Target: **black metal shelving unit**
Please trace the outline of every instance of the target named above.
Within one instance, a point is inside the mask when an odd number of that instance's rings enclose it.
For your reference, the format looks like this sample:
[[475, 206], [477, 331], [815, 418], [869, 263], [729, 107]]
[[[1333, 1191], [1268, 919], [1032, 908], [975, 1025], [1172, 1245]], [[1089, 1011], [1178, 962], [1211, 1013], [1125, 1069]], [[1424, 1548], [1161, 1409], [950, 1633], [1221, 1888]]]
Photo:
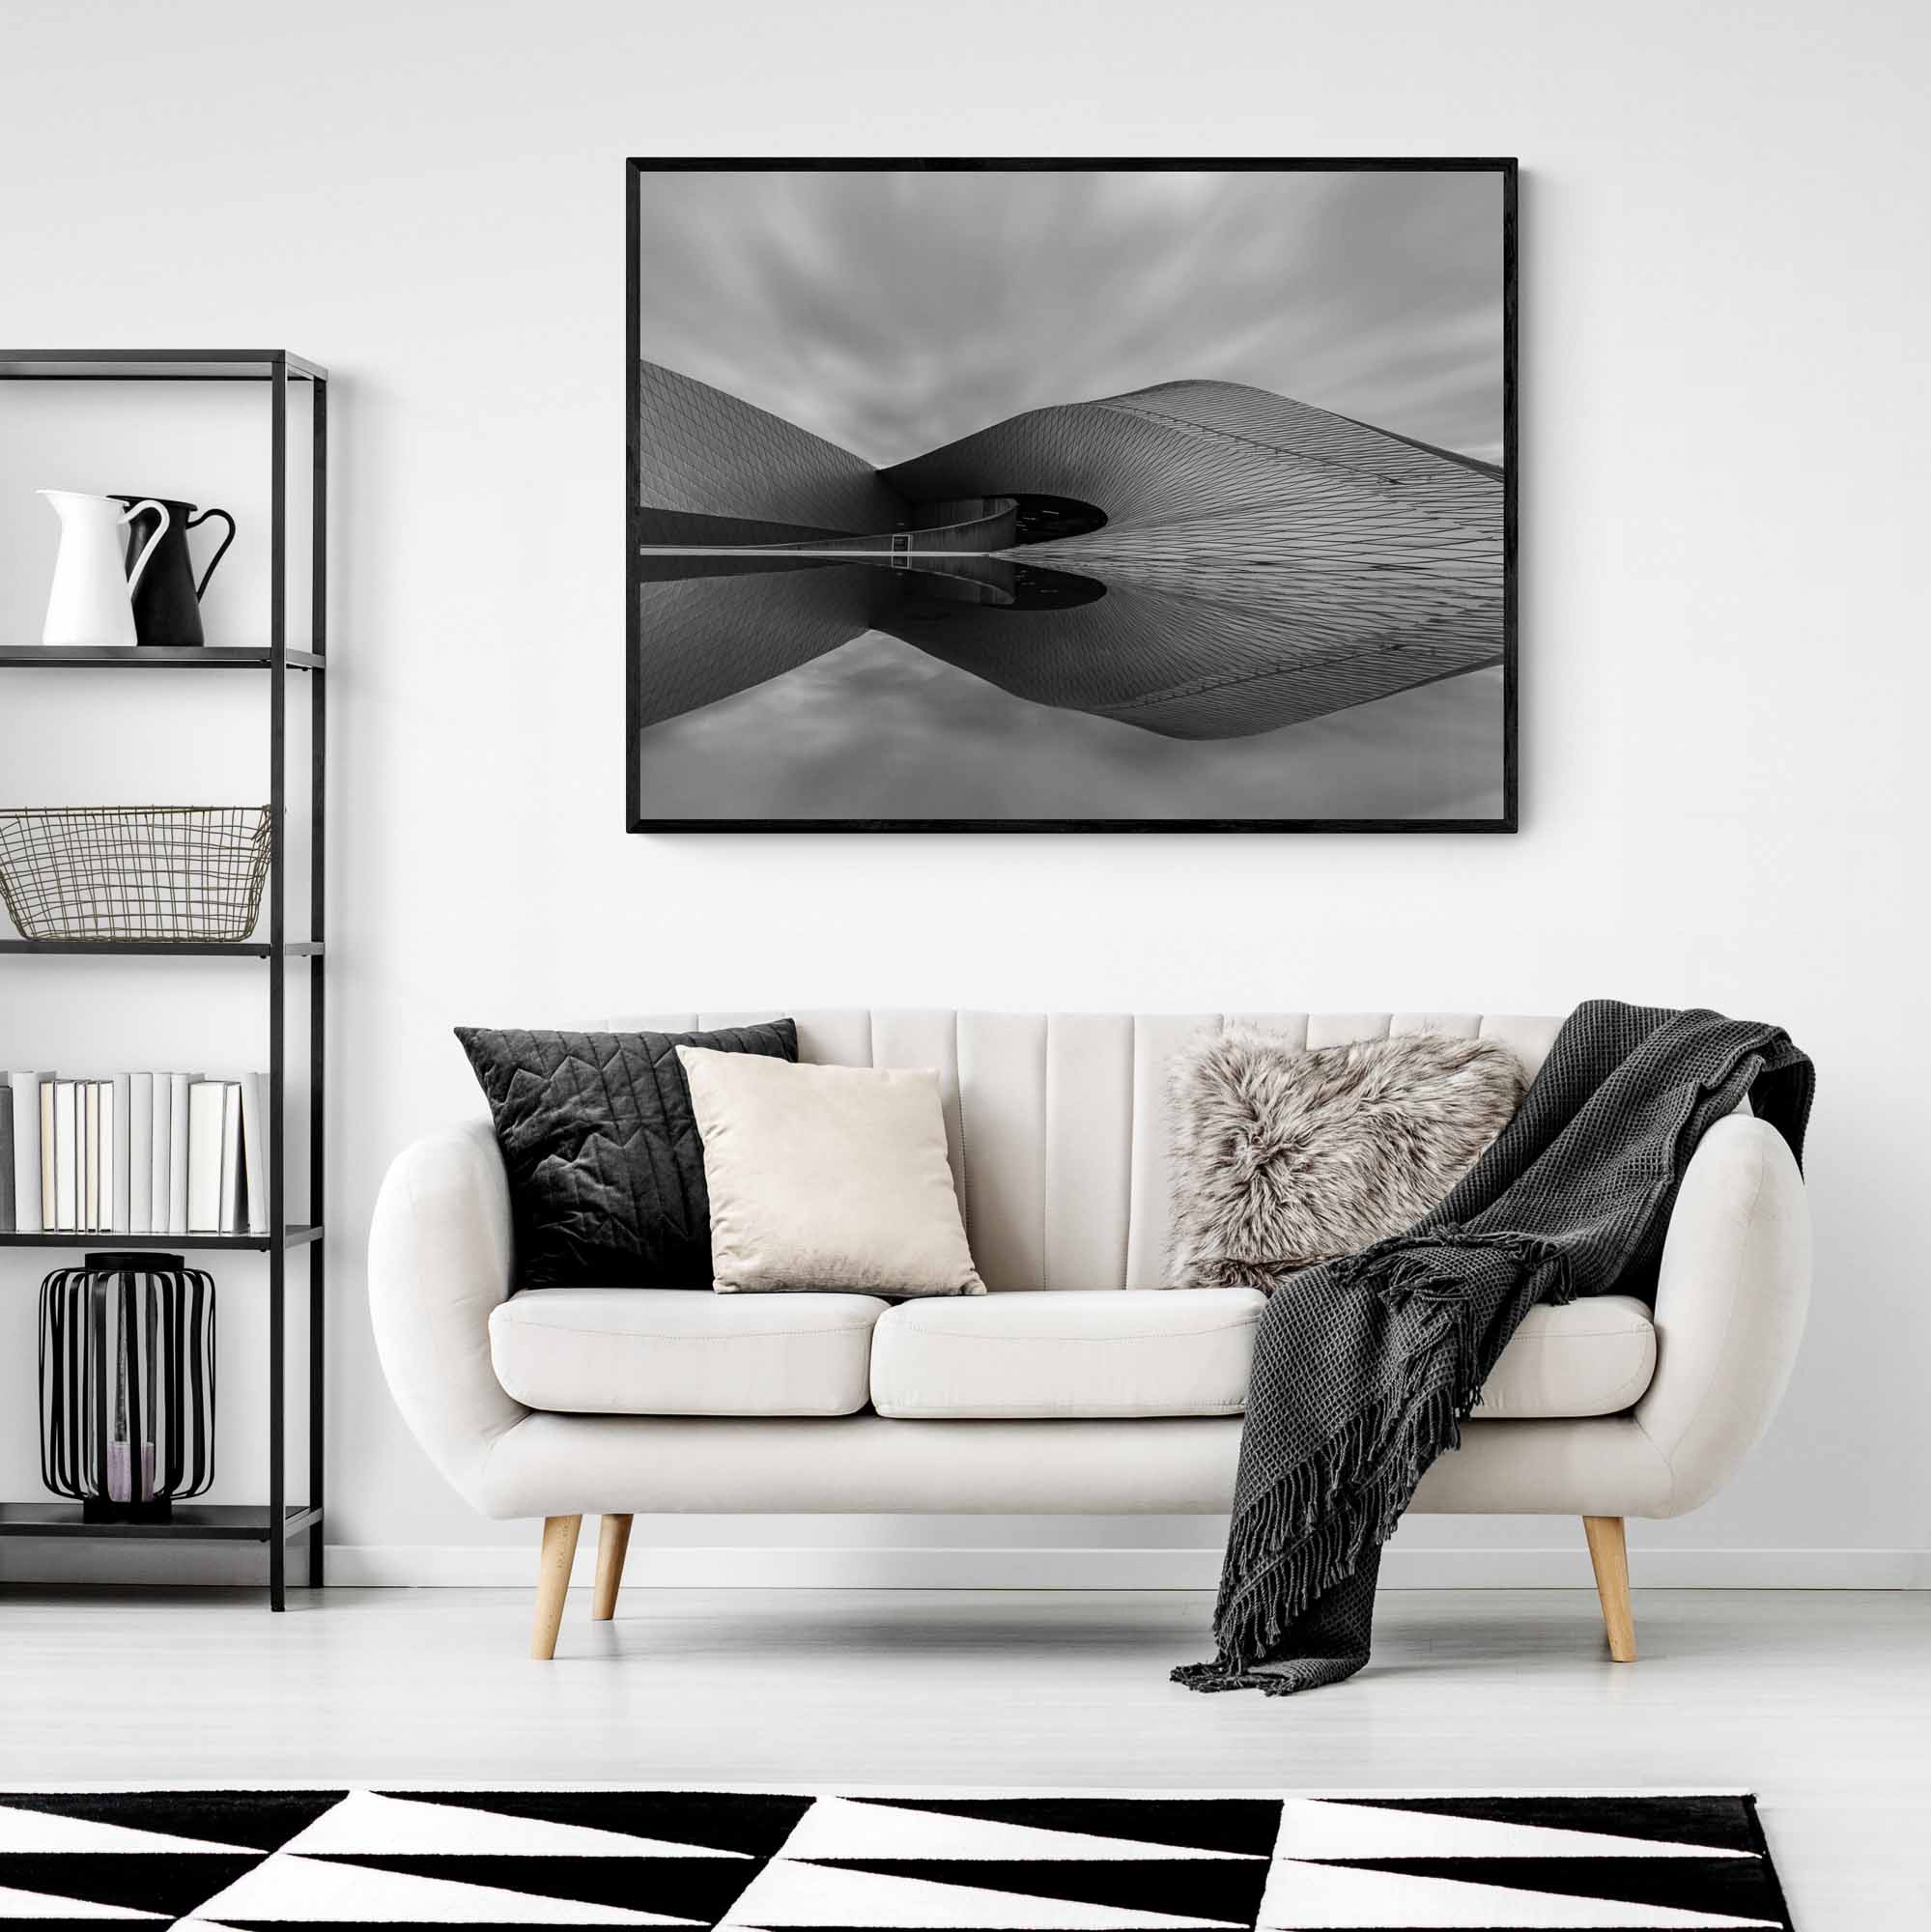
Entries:
[[[263, 670], [269, 675], [271, 851], [267, 942], [224, 943], [0, 941], [0, 955], [99, 955], [252, 959], [269, 964], [270, 1127], [269, 1144], [270, 1227], [266, 1235], [91, 1236], [69, 1233], [0, 1234], [0, 1248], [99, 1248], [267, 1253], [269, 1296], [267, 1499], [252, 1505], [178, 1504], [164, 1523], [84, 1523], [80, 1504], [57, 1500], [0, 1503], [0, 1538], [253, 1541], [267, 1546], [269, 1607], [283, 1610], [290, 1548], [305, 1540], [309, 1585], [324, 1583], [324, 1510], [326, 1277], [322, 1216], [325, 1174], [325, 920], [327, 375], [322, 366], [284, 350], [0, 351], [0, 381], [244, 382], [268, 385], [271, 477], [270, 625], [266, 647], [184, 649], [60, 648], [0, 643], [0, 669], [85, 668], [106, 676], [125, 670]], [[288, 640], [290, 386], [309, 384], [312, 475], [309, 649], [291, 649]], [[287, 972], [299, 959], [309, 968], [308, 1197], [313, 1222], [292, 1223], [287, 1216]], [[291, 790], [287, 743], [291, 672], [306, 678], [310, 707], [310, 867], [307, 937], [291, 937], [285, 834]], [[288, 1364], [287, 1266], [291, 1252], [308, 1257], [308, 1501], [289, 1502], [286, 1395]]]

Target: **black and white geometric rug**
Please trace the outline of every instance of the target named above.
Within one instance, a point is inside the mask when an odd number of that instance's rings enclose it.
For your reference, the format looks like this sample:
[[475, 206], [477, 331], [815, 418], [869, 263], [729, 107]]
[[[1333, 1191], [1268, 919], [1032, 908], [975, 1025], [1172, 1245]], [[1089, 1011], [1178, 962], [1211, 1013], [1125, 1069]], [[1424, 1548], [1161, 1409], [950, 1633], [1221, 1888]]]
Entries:
[[633, 1926], [721, 1928], [720, 1932], [1408, 1932], [1408, 1928], [1784, 1928], [1790, 1923], [1751, 1798], [1740, 1795], [1000, 1793], [926, 1790], [761, 1791], [546, 1786], [515, 1790], [312, 1789], [0, 1792], [0, 1926], [221, 1928]]

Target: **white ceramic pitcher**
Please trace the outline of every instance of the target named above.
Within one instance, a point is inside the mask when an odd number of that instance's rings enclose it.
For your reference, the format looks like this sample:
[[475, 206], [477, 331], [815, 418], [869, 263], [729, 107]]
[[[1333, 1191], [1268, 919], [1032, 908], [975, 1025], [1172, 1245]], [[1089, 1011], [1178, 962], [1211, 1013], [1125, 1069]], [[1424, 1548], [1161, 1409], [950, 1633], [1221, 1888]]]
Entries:
[[[61, 534], [42, 639], [44, 646], [132, 647], [137, 643], [130, 595], [168, 526], [169, 514], [162, 504], [147, 498], [129, 507], [112, 497], [65, 491], [42, 490], [61, 522]], [[130, 570], [126, 563], [123, 526], [144, 509], [156, 511], [159, 522]]]

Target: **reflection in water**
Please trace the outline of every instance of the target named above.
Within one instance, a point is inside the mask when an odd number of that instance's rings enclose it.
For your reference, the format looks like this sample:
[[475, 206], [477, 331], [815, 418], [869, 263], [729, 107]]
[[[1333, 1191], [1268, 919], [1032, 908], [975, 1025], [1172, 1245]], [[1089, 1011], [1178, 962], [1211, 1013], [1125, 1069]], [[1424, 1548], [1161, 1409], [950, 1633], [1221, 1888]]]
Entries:
[[639, 816], [647, 820], [1162, 819], [1307, 817], [1485, 818], [1500, 811], [1501, 671], [1482, 670], [1264, 734], [1214, 743], [1162, 739], [1122, 723], [1025, 701], [882, 632], [870, 632], [784, 675], [639, 733]]
[[1292, 617], [1304, 590], [1296, 572], [1257, 560], [1204, 557], [1165, 571], [1103, 560], [1079, 571], [1017, 561], [1016, 553], [855, 559], [849, 553], [810, 555], [792, 550], [646, 551], [640, 557], [640, 621], [649, 672], [642, 723], [655, 723], [797, 668], [867, 630], [885, 631], [1030, 701], [1119, 719], [1166, 737], [1214, 739], [1252, 735], [1493, 662], [1492, 651], [1475, 655], [1456, 637], [1396, 635], [1372, 647], [1292, 643]]

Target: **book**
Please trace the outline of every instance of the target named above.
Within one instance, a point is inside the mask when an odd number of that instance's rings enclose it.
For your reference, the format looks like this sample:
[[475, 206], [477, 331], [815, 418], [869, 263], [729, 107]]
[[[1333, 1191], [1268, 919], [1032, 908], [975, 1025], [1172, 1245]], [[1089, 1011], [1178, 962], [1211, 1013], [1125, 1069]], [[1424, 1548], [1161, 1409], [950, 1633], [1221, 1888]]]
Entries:
[[12, 1181], [14, 1198], [14, 1227], [20, 1233], [43, 1232], [41, 1168], [40, 1091], [46, 1075], [30, 1071], [16, 1071], [9, 1074], [14, 1148]]
[[98, 1189], [98, 1099], [92, 1080], [78, 1080], [76, 1084], [75, 1119], [76, 1229], [88, 1233], [93, 1227], [92, 1205], [89, 1195], [90, 1150], [94, 1151], [96, 1163], [95, 1171]]
[[187, 1088], [186, 1232], [215, 1234], [221, 1231], [224, 1126], [227, 1094], [226, 1082], [198, 1080]]
[[197, 1076], [183, 1073], [169, 1075], [170, 1096], [168, 1218], [165, 1231], [172, 1235], [186, 1235], [190, 1227], [188, 1216], [189, 1110], [191, 1088]]
[[14, 1233], [16, 1207], [14, 1184], [14, 1132], [11, 1077], [0, 1077], [0, 1233]]
[[[117, 1077], [117, 1106], [125, 1093], [126, 1199], [125, 1231], [132, 1233], [151, 1234], [152, 1186], [153, 1074], [137, 1072]], [[117, 1191], [121, 1179], [117, 1173]]]
[[171, 1075], [156, 1072], [151, 1076], [153, 1118], [151, 1148], [153, 1169], [150, 1232], [159, 1234], [169, 1233], [169, 1131], [171, 1113]]
[[111, 1079], [102, 1078], [95, 1083], [99, 1117], [97, 1137], [99, 1165], [96, 1232], [112, 1232], [113, 1187], [115, 1128], [114, 1091]]
[[88, 1082], [90, 1156], [89, 1171], [90, 1195], [89, 1200], [90, 1227], [95, 1232], [105, 1231], [111, 1207], [111, 1167], [104, 1136], [111, 1135], [111, 1103], [106, 1100], [107, 1083], [101, 1079]]
[[241, 1152], [241, 1089], [239, 1082], [222, 1082], [223, 1099], [219, 1233], [226, 1234], [240, 1233], [242, 1163]]
[[112, 1076], [110, 1094], [112, 1105], [111, 1232], [125, 1234], [132, 1232], [131, 1209], [133, 1140], [131, 1111], [131, 1075], [123, 1071]]
[[57, 1213], [56, 1131], [56, 1081], [50, 1076], [43, 1080], [41, 1094], [42, 1229], [45, 1232], [57, 1232], [60, 1226]]
[[241, 1077], [242, 1158], [246, 1227], [249, 1233], [262, 1236], [270, 1232], [270, 1187], [266, 1154], [268, 1139], [263, 1102], [267, 1077], [258, 1072], [243, 1072]]
[[96, 1147], [97, 1164], [94, 1228], [98, 1232], [111, 1232], [113, 1179], [113, 1145], [114, 1139], [113, 1092], [111, 1080], [103, 1079], [94, 1082], [96, 1112]]
[[80, 1211], [85, 1190], [81, 1174], [82, 1145], [78, 1129], [82, 1109], [78, 1081], [62, 1079], [53, 1083], [51, 1148], [55, 1184], [55, 1216], [52, 1225], [56, 1231], [80, 1231]]
[[79, 1226], [90, 1233], [100, 1229], [101, 1083], [96, 1079], [81, 1083], [84, 1107], [80, 1175], [84, 1192]]

